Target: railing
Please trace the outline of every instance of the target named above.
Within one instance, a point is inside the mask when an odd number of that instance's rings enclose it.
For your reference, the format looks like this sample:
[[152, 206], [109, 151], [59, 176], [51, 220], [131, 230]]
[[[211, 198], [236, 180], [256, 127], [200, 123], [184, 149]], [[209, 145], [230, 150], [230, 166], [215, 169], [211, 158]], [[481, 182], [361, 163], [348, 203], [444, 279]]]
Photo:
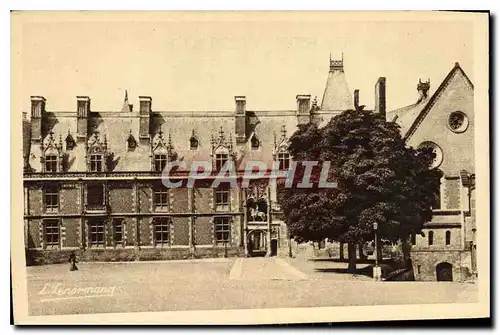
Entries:
[[87, 212], [88, 211], [100, 211], [98, 212], [106, 211], [107, 209], [107, 205], [103, 204], [86, 204], [85, 208]]

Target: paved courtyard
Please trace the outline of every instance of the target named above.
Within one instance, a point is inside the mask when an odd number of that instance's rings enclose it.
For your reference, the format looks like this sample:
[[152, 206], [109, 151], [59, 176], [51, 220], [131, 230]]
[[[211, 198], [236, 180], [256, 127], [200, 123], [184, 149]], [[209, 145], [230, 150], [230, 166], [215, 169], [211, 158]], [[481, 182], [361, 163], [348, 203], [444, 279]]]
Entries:
[[28, 267], [28, 294], [30, 315], [103, 313], [193, 310], [334, 306], [345, 305], [408, 304], [433, 303], [474, 302], [477, 298], [477, 288], [476, 284], [433, 282], [374, 282], [368, 277], [360, 275], [354, 276], [341, 271], [347, 264], [328, 262], [307, 262], [307, 260], [274, 257], [270, 258], [246, 258], [124, 263], [79, 263], [79, 271], [69, 272], [69, 264]]

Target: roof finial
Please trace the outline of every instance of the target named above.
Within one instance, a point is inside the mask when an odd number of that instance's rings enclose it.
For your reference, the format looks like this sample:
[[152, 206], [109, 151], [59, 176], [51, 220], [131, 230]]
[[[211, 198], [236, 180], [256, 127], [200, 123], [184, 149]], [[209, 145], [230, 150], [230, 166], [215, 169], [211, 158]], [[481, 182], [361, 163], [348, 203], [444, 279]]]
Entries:
[[129, 91], [125, 90], [124, 102], [123, 103], [122, 112], [129, 112], [131, 111], [128, 99], [128, 92]]

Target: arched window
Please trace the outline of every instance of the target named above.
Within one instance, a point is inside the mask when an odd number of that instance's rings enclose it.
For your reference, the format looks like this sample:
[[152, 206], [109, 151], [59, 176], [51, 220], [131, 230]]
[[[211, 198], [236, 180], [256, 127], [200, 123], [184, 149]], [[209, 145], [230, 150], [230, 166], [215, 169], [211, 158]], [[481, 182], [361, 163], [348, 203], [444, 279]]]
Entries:
[[439, 186], [433, 196], [432, 203], [432, 208], [433, 210], [437, 210], [441, 209], [441, 191], [442, 177], [438, 177], [439, 185]]
[[412, 245], [416, 245], [416, 234], [412, 234], [410, 235], [411, 237], [411, 243]]
[[428, 236], [428, 245], [431, 246], [433, 245], [434, 239], [434, 233], [433, 231], [429, 231]]
[[445, 236], [445, 243], [448, 247], [451, 243], [451, 233], [450, 231], [446, 231]]

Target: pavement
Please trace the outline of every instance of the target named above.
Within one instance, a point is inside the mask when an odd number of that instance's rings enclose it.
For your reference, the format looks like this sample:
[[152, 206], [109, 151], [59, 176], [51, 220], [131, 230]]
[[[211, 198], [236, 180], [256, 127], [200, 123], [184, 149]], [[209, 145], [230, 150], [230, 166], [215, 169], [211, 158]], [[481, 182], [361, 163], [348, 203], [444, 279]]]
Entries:
[[348, 264], [328, 261], [311, 262], [306, 259], [272, 257], [268, 258], [245, 258], [119, 263], [78, 263], [79, 271], [69, 271], [69, 264], [28, 267], [28, 295], [30, 315], [48, 315], [135, 312], [263, 308], [345, 306], [470, 302], [477, 302], [477, 285], [466, 283], [423, 282], [374, 282], [369, 276], [348, 274], [344, 271]]

